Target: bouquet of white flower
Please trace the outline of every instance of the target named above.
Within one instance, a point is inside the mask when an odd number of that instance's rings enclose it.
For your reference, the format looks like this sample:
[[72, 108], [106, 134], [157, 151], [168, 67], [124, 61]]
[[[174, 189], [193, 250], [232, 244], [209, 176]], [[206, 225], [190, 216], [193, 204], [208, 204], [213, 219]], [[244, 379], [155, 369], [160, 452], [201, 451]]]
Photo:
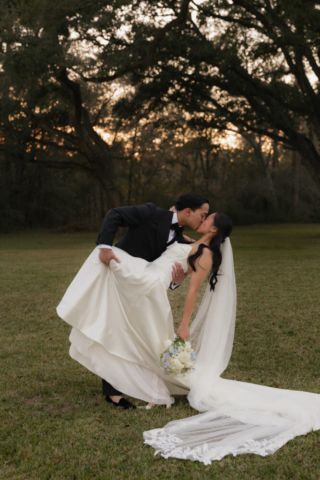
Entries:
[[195, 370], [194, 366], [196, 359], [196, 355], [191, 347], [190, 342], [184, 342], [180, 337], [176, 337], [175, 341], [167, 340], [165, 342], [165, 349], [160, 355], [159, 365], [163, 370], [166, 375], [171, 376], [175, 376], [180, 375], [184, 376]]

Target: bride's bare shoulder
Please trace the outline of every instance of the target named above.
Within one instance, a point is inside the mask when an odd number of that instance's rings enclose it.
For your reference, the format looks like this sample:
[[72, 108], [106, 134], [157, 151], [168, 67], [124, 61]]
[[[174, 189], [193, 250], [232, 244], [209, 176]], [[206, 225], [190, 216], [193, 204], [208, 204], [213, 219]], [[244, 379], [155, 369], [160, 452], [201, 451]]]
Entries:
[[[209, 248], [203, 248], [203, 250], [201, 256], [197, 258], [196, 263], [200, 268], [208, 271], [212, 264], [213, 253]], [[193, 249], [190, 254], [191, 257], [194, 254], [198, 251], [199, 245], [198, 245], [193, 248]]]
[[202, 255], [200, 256], [198, 260], [198, 264], [201, 268], [205, 270], [209, 270], [212, 264], [213, 252], [208, 248], [204, 248], [203, 251]]
[[201, 257], [205, 260], [209, 260], [208, 261], [212, 262], [213, 254], [212, 250], [209, 248], [205, 248], [204, 247], [203, 252]]

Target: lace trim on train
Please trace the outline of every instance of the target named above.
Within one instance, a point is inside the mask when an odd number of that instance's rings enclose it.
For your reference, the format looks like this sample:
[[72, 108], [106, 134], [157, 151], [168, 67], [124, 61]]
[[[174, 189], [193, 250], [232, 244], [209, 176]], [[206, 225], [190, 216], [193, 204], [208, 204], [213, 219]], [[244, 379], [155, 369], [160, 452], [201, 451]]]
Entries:
[[167, 434], [163, 435], [163, 430], [159, 429], [147, 432], [144, 443], [149, 445], [156, 449], [154, 456], [160, 453], [165, 458], [175, 458], [202, 462], [206, 465], [210, 465], [213, 460], [220, 460], [225, 456], [229, 454], [236, 456], [240, 454], [249, 453], [264, 456], [270, 455], [276, 451], [295, 436], [292, 432], [288, 432], [276, 441], [266, 439], [261, 441], [249, 440], [239, 447], [233, 447], [230, 445], [225, 447], [209, 448], [207, 443], [194, 448], [188, 447], [183, 448], [178, 445], [184, 442], [174, 434]]

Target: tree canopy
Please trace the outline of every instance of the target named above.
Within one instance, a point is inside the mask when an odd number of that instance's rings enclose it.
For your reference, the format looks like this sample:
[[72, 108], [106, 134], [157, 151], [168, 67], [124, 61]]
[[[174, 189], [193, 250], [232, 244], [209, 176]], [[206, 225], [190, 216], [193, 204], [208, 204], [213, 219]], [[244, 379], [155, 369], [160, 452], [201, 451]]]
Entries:
[[[4, 0], [0, 6], [0, 77], [1, 93], [0, 122], [0, 152], [2, 178], [14, 178], [11, 183], [4, 180], [3, 191], [7, 191], [6, 202], [18, 190], [11, 185], [25, 183], [33, 191], [36, 172], [44, 168], [63, 172], [71, 178], [86, 178], [95, 184], [106, 201], [107, 208], [133, 201], [134, 181], [141, 192], [142, 176], [146, 185], [160, 177], [168, 166], [176, 162], [186, 171], [176, 149], [177, 135], [186, 135], [185, 144], [194, 152], [199, 151], [196, 138], [208, 139], [206, 132], [236, 131], [251, 145], [259, 168], [268, 186], [266, 195], [275, 209], [279, 208], [268, 158], [261, 148], [266, 137], [271, 139], [275, 157], [280, 147], [282, 152], [296, 152], [315, 180], [320, 178], [320, 112], [319, 107], [320, 53], [320, 3], [310, 0], [242, 0], [172, 1], [74, 0], [50, 2], [38, 0]], [[215, 143], [211, 148], [211, 158], [217, 158], [217, 147]], [[168, 156], [166, 162], [161, 162], [163, 149]], [[200, 164], [202, 155], [196, 154]]]

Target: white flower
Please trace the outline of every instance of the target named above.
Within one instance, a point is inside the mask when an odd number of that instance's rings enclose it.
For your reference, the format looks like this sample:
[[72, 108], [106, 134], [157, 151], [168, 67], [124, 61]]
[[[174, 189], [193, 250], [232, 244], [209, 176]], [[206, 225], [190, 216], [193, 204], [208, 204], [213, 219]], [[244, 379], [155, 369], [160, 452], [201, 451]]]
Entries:
[[167, 340], [165, 340], [164, 343], [165, 349], [167, 349], [171, 346], [173, 342], [169, 339]]
[[191, 349], [191, 343], [187, 341], [186, 343], [185, 341], [185, 346], [187, 349]]
[[185, 351], [181, 351], [178, 356], [178, 360], [184, 365], [188, 363], [189, 362], [191, 358], [190, 353], [189, 353]]
[[172, 369], [177, 372], [180, 372], [183, 367], [182, 363], [177, 359], [171, 357], [169, 360], [169, 364]]
[[184, 367], [189, 369], [194, 367], [194, 362], [190, 361], [185, 365], [186, 366]]

